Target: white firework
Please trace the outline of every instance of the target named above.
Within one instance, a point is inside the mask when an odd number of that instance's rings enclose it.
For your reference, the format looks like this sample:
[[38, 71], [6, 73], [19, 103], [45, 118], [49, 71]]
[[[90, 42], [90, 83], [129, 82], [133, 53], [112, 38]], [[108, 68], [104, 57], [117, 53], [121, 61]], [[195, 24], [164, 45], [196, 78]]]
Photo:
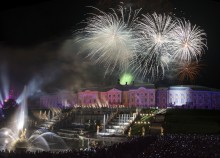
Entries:
[[190, 22], [188, 21], [178, 19], [177, 22], [177, 26], [176, 26], [172, 35], [172, 57], [174, 60], [183, 61], [187, 61], [189, 62], [193, 60], [198, 60], [202, 55], [204, 51], [204, 47], [207, 47], [206, 43], [206, 37], [205, 39], [206, 34], [203, 30], [196, 26], [197, 25], [192, 26]]
[[172, 62], [182, 62], [194, 60], [198, 60], [203, 53], [204, 47], [207, 47], [205, 41], [206, 41], [204, 32], [196, 26], [191, 26], [190, 22], [183, 21], [170, 15], [153, 13], [154, 14], [144, 14], [139, 21], [138, 16], [140, 9], [132, 11], [131, 8], [127, 8], [119, 6], [118, 10], [110, 9], [110, 12], [105, 12], [93, 7], [99, 14], [94, 14], [85, 21], [86, 27], [77, 31], [80, 35], [77, 41], [81, 44], [81, 48], [80, 52], [86, 52], [88, 57], [96, 64], [104, 64], [105, 72], [108, 73], [112, 73], [117, 67], [119, 71], [125, 72], [128, 70], [133, 70], [133, 73], [137, 76], [141, 75], [143, 79], [145, 77], [153, 79], [157, 79], [164, 76]]
[[171, 43], [170, 38], [176, 25], [175, 21], [170, 15], [160, 14], [152, 13], [154, 14], [149, 14], [143, 15], [143, 18], [137, 22], [137, 24], [136, 29], [139, 34], [141, 39], [141, 44], [142, 52], [143, 53], [139, 54], [139, 59], [138, 59], [140, 64], [135, 68], [135, 71], [140, 74], [144, 77], [149, 74], [152, 78], [157, 78], [161, 76], [164, 76], [165, 70], [168, 66], [169, 62], [171, 58], [170, 51], [170, 45]]
[[141, 9], [133, 11], [132, 12], [131, 8], [127, 9], [120, 6], [118, 10], [111, 9], [111, 13], [106, 13], [96, 8], [94, 9], [98, 10], [99, 14], [92, 14], [92, 17], [89, 17], [85, 22], [87, 26], [83, 29], [77, 31], [83, 34], [77, 41], [83, 44], [82, 52], [87, 51], [88, 53], [88, 57], [91, 58], [94, 63], [99, 63], [104, 64], [106, 73], [111, 73], [117, 68], [121, 71], [126, 71], [130, 65], [130, 61], [135, 58], [139, 42], [134, 33], [133, 28], [134, 23], [137, 19], [137, 16], [140, 10]]

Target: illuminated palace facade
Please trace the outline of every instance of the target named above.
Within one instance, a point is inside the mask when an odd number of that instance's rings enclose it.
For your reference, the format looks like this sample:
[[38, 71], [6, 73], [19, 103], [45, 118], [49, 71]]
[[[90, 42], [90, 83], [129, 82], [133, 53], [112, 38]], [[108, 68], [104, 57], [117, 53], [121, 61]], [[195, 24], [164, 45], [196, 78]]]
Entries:
[[179, 86], [163, 87], [155, 88], [155, 86], [151, 84], [134, 85], [122, 85], [118, 84], [118, 85], [108, 88], [92, 88], [84, 89], [79, 92], [75, 94], [69, 94], [65, 93], [65, 95], [61, 93], [48, 96], [42, 96], [40, 100], [40, 105], [43, 107], [51, 107], [57, 106], [61, 108], [78, 106], [85, 107], [116, 107], [120, 106], [129, 107], [152, 108], [150, 107], [166, 108], [171, 107], [197, 109], [220, 109], [220, 91], [211, 89], [206, 87], [198, 86]]

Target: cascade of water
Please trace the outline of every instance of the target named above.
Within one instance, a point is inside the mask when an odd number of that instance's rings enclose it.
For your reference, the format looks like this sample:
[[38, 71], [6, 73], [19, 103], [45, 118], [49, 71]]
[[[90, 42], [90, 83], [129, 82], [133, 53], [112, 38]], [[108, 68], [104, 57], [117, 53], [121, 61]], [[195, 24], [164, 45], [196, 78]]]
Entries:
[[119, 115], [119, 121], [118, 119], [119, 125], [121, 120], [120, 117], [120, 113]]
[[17, 124], [17, 128], [19, 131], [23, 129], [25, 124], [25, 120], [27, 120], [26, 118], [27, 114], [26, 116], [27, 109], [26, 111], [27, 97], [26, 90], [26, 86], [25, 86], [23, 91], [22, 94], [23, 92], [22, 97], [23, 95], [22, 99], [23, 97], [21, 104], [19, 108], [19, 114], [17, 120], [18, 120]]
[[105, 113], [104, 115], [103, 122], [103, 127], [105, 133], [105, 122], [106, 124], [105, 119]]
[[[32, 151], [47, 151], [66, 150], [69, 148], [68, 147], [62, 138], [56, 134], [51, 132], [48, 132], [44, 129], [39, 129], [34, 132], [29, 136], [26, 136], [26, 121], [28, 116], [27, 115], [27, 90], [26, 85], [20, 97], [21, 101], [18, 108], [18, 111], [16, 111], [16, 119], [15, 123], [11, 129], [9, 128], [1, 128], [0, 131], [0, 150], [18, 150], [27, 151], [25, 150]], [[46, 110], [43, 114], [40, 110], [39, 117], [47, 118], [46, 117]], [[50, 112], [48, 112], [49, 117], [50, 116]]]
[[41, 120], [42, 116], [42, 111], [40, 110], [39, 117]]
[[107, 113], [106, 123], [107, 122], [109, 121], [109, 117]]
[[50, 120], [50, 109], [48, 112], [48, 120]]

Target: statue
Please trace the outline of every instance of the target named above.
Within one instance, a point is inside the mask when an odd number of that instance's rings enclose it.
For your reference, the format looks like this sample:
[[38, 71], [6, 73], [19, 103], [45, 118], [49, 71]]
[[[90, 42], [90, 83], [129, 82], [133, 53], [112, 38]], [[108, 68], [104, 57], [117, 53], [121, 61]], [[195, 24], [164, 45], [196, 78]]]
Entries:
[[129, 138], [131, 135], [131, 128], [130, 126], [128, 133]]
[[26, 130], [27, 132], [26, 128], [19, 130], [19, 136], [18, 134], [19, 138], [19, 139], [14, 142], [12, 148], [13, 146], [13, 151], [14, 149], [17, 153], [18, 150], [18, 152], [22, 151], [26, 151], [28, 147], [28, 141], [26, 139]]
[[145, 136], [145, 129], [143, 125], [142, 130], [142, 136]]
[[19, 139], [21, 140], [25, 140], [26, 138], [26, 128], [22, 129], [24, 130], [20, 130], [19, 135]]
[[99, 128], [101, 127], [97, 126], [97, 135], [99, 132]]

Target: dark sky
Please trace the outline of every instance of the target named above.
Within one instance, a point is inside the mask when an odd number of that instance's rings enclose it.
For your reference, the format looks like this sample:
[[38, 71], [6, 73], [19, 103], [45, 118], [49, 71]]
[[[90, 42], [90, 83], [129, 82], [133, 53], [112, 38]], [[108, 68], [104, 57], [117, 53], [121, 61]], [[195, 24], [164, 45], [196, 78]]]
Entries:
[[[86, 6], [92, 5], [104, 10], [115, 5], [119, 1], [113, 0], [82, 0], [78, 1], [68, 0], [42, 0], [35, 2], [25, 2], [23, 1], [7, 3], [1, 6], [0, 17], [0, 66], [7, 68], [10, 83], [15, 87], [20, 87], [31, 82], [36, 84], [36, 86], [43, 87], [48, 91], [65, 88], [70, 89], [75, 89], [87, 86], [94, 86], [98, 84], [108, 85], [115, 82], [117, 76], [113, 75], [104, 77], [103, 71], [100, 66], [96, 66], [85, 60], [80, 56], [76, 54], [77, 48], [72, 45], [72, 32], [78, 27], [78, 23], [85, 18], [89, 10]], [[186, 0], [182, 1], [176, 0], [138, 0], [133, 4], [134, 0], [128, 0], [124, 2], [143, 8], [143, 11], [173, 12], [179, 17], [184, 17], [192, 23], [197, 25], [204, 29], [207, 34], [208, 49], [202, 59], [207, 66], [202, 70], [196, 83], [202, 85], [220, 89], [220, 85], [219, 68], [220, 68], [219, 55], [220, 51], [218, 38], [220, 37], [220, 24], [219, 20], [220, 14], [220, 2], [209, 0], [199, 1], [201, 0]]]

